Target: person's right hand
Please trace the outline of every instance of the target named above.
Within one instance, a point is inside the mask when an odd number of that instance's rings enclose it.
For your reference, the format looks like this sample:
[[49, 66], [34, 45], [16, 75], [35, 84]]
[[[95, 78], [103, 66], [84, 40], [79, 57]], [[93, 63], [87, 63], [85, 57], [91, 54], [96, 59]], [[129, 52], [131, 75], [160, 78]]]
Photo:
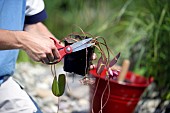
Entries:
[[[27, 33], [26, 37], [25, 35], [21, 40], [20, 38], [20, 42], [22, 45], [22, 49], [27, 53], [29, 57], [35, 61], [40, 62], [40, 61], [46, 64], [50, 64], [48, 63], [53, 62], [58, 61], [56, 60], [60, 58], [60, 55], [57, 49], [54, 44], [54, 41], [49, 38], [50, 37], [40, 35], [38, 34], [33, 34]], [[58, 41], [57, 39], [56, 41]]]

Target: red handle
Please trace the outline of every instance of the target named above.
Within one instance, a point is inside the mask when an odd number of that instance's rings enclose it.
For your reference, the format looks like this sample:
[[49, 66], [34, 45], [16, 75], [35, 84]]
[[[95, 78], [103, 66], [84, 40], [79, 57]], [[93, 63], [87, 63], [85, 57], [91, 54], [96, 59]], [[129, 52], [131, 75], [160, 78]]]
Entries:
[[60, 58], [58, 61], [59, 63], [65, 55], [68, 54], [72, 53], [72, 49], [71, 46], [67, 46], [63, 48], [58, 50], [60, 54], [61, 57]]
[[57, 48], [59, 52], [61, 57], [59, 58], [61, 59], [56, 60], [58, 61], [52, 64], [54, 64], [60, 62], [62, 59], [66, 54], [70, 54], [72, 51], [71, 45], [70, 47], [69, 45], [65, 47], [60, 44], [59, 42], [54, 39], [54, 38], [51, 37], [49, 38], [53, 40], [55, 45]]
[[60, 42], [56, 41], [57, 40], [51, 37], [49, 38], [51, 39], [55, 42], [54, 43], [58, 50], [63, 48], [65, 47], [61, 45]]

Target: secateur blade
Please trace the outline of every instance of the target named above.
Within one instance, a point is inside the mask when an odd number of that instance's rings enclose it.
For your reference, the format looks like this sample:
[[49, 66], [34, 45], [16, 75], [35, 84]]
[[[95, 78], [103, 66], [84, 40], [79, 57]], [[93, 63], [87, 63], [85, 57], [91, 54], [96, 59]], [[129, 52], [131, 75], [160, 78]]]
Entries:
[[71, 45], [69, 46], [71, 46], [73, 51], [71, 52], [75, 52], [89, 47], [95, 44], [93, 43], [88, 43], [93, 39], [91, 38], [87, 38], [89, 39], [85, 39], [77, 42]]
[[49, 38], [53, 40], [55, 45], [57, 48], [59, 52], [61, 57], [56, 61], [48, 63], [50, 64], [54, 64], [60, 62], [63, 57], [67, 54], [71, 54], [70, 53], [78, 51], [86, 48], [91, 46], [95, 44], [96, 43], [91, 43], [89, 42], [93, 39], [91, 38], [85, 39], [77, 42], [71, 45], [68, 45], [65, 47], [61, 45], [60, 44], [60, 43], [55, 40], [55, 39], [51, 37]]

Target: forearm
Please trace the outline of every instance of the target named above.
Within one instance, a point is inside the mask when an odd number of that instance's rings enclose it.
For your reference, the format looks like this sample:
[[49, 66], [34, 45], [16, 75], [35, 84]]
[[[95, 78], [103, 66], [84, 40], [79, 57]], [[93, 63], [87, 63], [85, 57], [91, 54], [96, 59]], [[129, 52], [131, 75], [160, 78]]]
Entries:
[[27, 52], [27, 53], [33, 60], [38, 61], [42, 61], [46, 63], [49, 63], [49, 61], [53, 61], [59, 58], [60, 58], [60, 54], [59, 54], [57, 49], [54, 44], [54, 43], [55, 42], [48, 37], [53, 37], [53, 36], [47, 29], [43, 24], [39, 23], [31, 25], [26, 25], [24, 31], [16, 31], [0, 30], [0, 50], [13, 49], [22, 49]]
[[0, 28], [0, 50], [15, 49], [21, 49], [23, 47], [21, 43], [20, 44], [19, 39], [23, 38], [21, 37], [26, 37], [27, 33], [22, 31], [16, 31], [2, 30]]

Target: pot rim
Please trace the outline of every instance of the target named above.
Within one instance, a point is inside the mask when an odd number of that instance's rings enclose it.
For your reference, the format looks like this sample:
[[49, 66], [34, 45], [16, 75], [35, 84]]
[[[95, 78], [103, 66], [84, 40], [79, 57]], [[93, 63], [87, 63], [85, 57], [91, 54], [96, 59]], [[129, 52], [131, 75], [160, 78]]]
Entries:
[[[124, 86], [135, 87], [141, 88], [146, 87], [149, 85], [151, 85], [149, 84], [153, 82], [148, 79], [150, 78], [146, 78], [142, 76], [139, 76], [145, 79], [146, 81], [146, 83], [136, 84], [138, 83], [130, 83], [122, 82], [114, 80], [110, 80], [110, 82], [120, 85]], [[104, 69], [104, 71], [100, 74], [102, 75], [98, 75], [96, 72], [96, 68], [91, 70], [90, 69], [89, 74], [95, 77], [100, 78], [103, 80], [106, 80], [104, 76], [106, 72], [106, 69]], [[128, 73], [132, 73], [134, 72], [128, 71]], [[136, 75], [135, 73], [134, 75]]]

